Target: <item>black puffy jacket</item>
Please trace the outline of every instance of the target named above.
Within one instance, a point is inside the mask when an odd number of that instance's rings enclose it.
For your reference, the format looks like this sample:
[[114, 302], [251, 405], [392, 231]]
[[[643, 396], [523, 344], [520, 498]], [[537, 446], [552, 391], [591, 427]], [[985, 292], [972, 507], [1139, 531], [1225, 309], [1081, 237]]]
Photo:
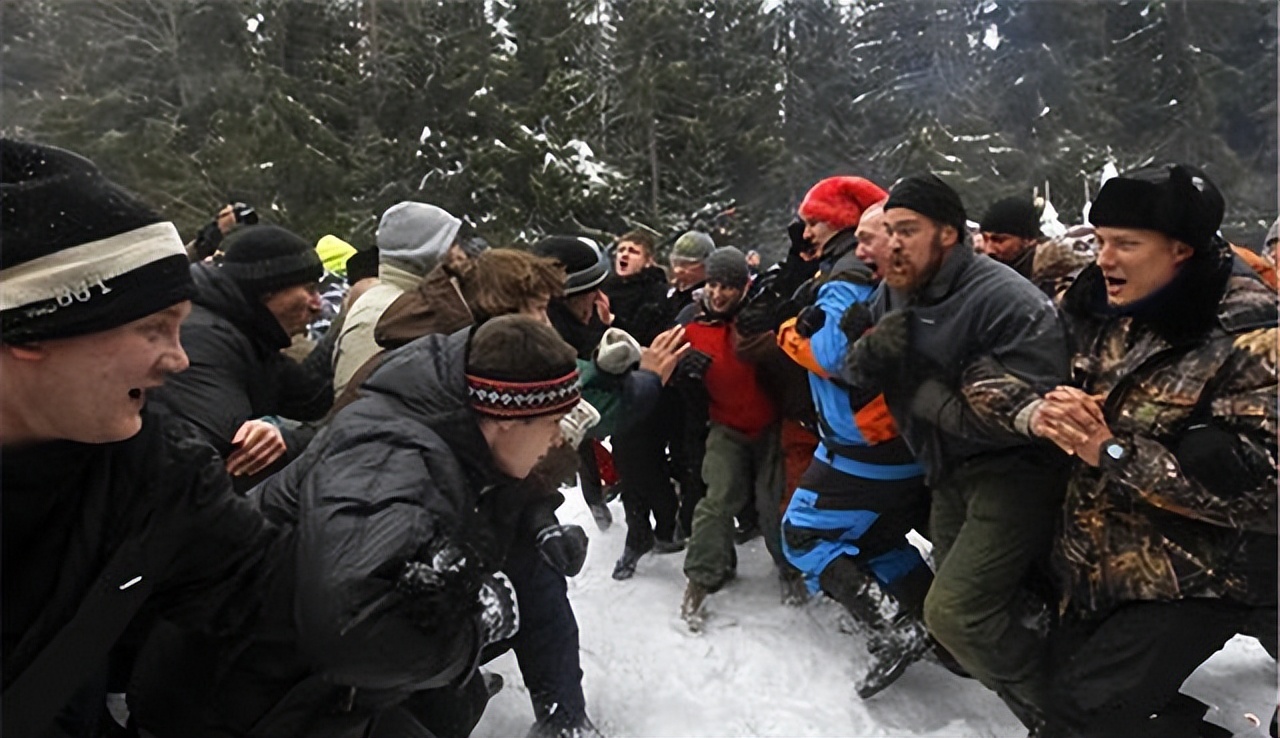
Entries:
[[338, 413], [298, 461], [253, 491], [269, 520], [296, 520], [296, 590], [293, 603], [301, 657], [331, 683], [400, 694], [442, 686], [471, 673], [482, 644], [478, 616], [427, 625], [395, 604], [351, 628], [356, 615], [390, 591], [401, 566], [446, 541], [468, 550], [467, 565], [476, 576], [497, 571], [505, 552], [498, 533], [505, 517], [518, 517], [523, 506], [511, 497], [519, 486], [499, 473], [468, 401], [464, 370], [469, 329], [450, 335], [428, 335], [392, 352], [363, 386], [361, 397]]
[[[97, 445], [61, 442], [4, 450], [2, 511], [3, 531], [3, 714], [5, 735], [84, 734], [93, 726], [65, 724], [50, 730], [49, 707], [68, 706], [76, 688], [79, 704], [65, 713], [89, 717], [103, 705], [102, 684], [93, 682], [106, 673], [108, 652], [121, 639], [126, 626], [146, 633], [145, 624], [160, 618], [183, 631], [211, 635], [236, 634], [260, 603], [258, 579], [275, 533], [248, 501], [234, 495], [220, 458], [190, 425], [146, 408], [140, 433], [125, 441]], [[71, 650], [60, 653], [50, 645], [77, 627], [77, 613], [88, 620]], [[38, 669], [51, 669], [55, 685], [35, 685], [30, 680]]]
[[[298, 363], [280, 353], [291, 341], [274, 317], [263, 305], [250, 301], [239, 287], [215, 265], [193, 264], [190, 270], [198, 290], [190, 316], [182, 325], [181, 342], [191, 364], [187, 370], [170, 378], [163, 387], [150, 393], [152, 399], [197, 427], [225, 459], [232, 451], [231, 439], [244, 421], [271, 415], [302, 421], [322, 420], [333, 401], [332, 376]], [[297, 457], [309, 436], [284, 429], [283, 433], [288, 449], [288, 458]]]

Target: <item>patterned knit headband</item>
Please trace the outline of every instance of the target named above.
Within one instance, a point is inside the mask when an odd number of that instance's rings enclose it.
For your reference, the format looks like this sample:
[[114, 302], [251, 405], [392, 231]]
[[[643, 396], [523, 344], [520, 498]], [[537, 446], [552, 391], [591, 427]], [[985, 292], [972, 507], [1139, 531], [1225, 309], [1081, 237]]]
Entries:
[[498, 418], [528, 418], [566, 412], [575, 406], [580, 398], [578, 370], [574, 369], [561, 377], [544, 381], [516, 382], [496, 380], [467, 374], [468, 394], [471, 406], [480, 414]]

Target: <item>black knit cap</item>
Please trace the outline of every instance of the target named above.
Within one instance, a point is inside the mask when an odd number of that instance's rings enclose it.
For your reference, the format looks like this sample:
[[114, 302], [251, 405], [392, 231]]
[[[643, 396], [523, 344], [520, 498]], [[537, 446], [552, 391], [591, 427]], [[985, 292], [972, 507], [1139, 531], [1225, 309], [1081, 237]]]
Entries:
[[564, 267], [567, 274], [564, 293], [566, 297], [588, 291], [599, 286], [609, 274], [609, 260], [598, 244], [587, 237], [554, 235], [543, 238], [533, 245], [532, 251], [537, 255], [554, 259]]
[[980, 225], [980, 231], [985, 232], [1013, 235], [1025, 239], [1038, 238], [1042, 235], [1040, 229], [1040, 215], [1032, 200], [1020, 197], [1010, 197], [998, 201], [991, 205], [983, 216]]
[[195, 296], [183, 244], [175, 227], [125, 189], [103, 177], [93, 162], [63, 149], [0, 138], [0, 336], [6, 344], [18, 344], [87, 334], [112, 329]]
[[1197, 251], [1208, 248], [1223, 219], [1225, 203], [1220, 191], [1202, 171], [1189, 165], [1175, 164], [1145, 168], [1110, 179], [1105, 183], [1090, 206], [1089, 220], [1094, 226], [1144, 229], [1158, 231], [1187, 244]]
[[962, 201], [954, 190], [934, 174], [915, 175], [904, 178], [892, 188], [883, 209], [887, 211], [894, 208], [906, 208], [926, 216], [939, 223], [953, 226], [961, 238], [966, 232], [967, 218]]
[[551, 326], [524, 315], [507, 315], [487, 320], [474, 330], [468, 345], [466, 376], [470, 404], [477, 413], [498, 418], [527, 418], [566, 412], [574, 407], [581, 398], [578, 382], [577, 353]]
[[224, 256], [221, 268], [249, 296], [258, 297], [289, 287], [316, 283], [323, 275], [322, 261], [312, 245], [296, 234], [282, 227], [270, 225], [245, 226], [231, 233], [224, 243]]

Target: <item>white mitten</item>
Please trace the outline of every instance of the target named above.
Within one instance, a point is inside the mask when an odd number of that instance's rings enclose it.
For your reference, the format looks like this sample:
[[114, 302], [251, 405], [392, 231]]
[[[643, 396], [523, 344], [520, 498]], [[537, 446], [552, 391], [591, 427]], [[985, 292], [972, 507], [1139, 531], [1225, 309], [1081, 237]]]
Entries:
[[598, 411], [589, 403], [585, 400], [580, 400], [573, 409], [559, 421], [562, 436], [566, 444], [571, 448], [577, 448], [582, 442], [588, 430], [600, 422], [601, 417]]
[[621, 329], [609, 328], [604, 334], [596, 351], [595, 361], [600, 370], [612, 374], [622, 374], [639, 362], [641, 353], [641, 346], [631, 335]]

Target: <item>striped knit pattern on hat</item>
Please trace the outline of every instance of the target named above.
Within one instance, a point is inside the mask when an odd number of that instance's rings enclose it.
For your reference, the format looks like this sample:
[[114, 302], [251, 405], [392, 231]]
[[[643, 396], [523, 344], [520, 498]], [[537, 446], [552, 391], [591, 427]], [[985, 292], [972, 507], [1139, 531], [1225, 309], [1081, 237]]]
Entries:
[[575, 369], [561, 377], [538, 381], [518, 382], [493, 379], [467, 374], [468, 395], [472, 408], [480, 414], [498, 418], [513, 419], [535, 417], [570, 411], [581, 398], [578, 382], [579, 372]]
[[128, 191], [104, 177], [92, 162], [74, 153], [57, 148], [5, 139], [0, 140], [0, 336], [6, 344], [17, 344], [82, 335], [115, 328], [195, 296], [183, 244], [175, 228]]

